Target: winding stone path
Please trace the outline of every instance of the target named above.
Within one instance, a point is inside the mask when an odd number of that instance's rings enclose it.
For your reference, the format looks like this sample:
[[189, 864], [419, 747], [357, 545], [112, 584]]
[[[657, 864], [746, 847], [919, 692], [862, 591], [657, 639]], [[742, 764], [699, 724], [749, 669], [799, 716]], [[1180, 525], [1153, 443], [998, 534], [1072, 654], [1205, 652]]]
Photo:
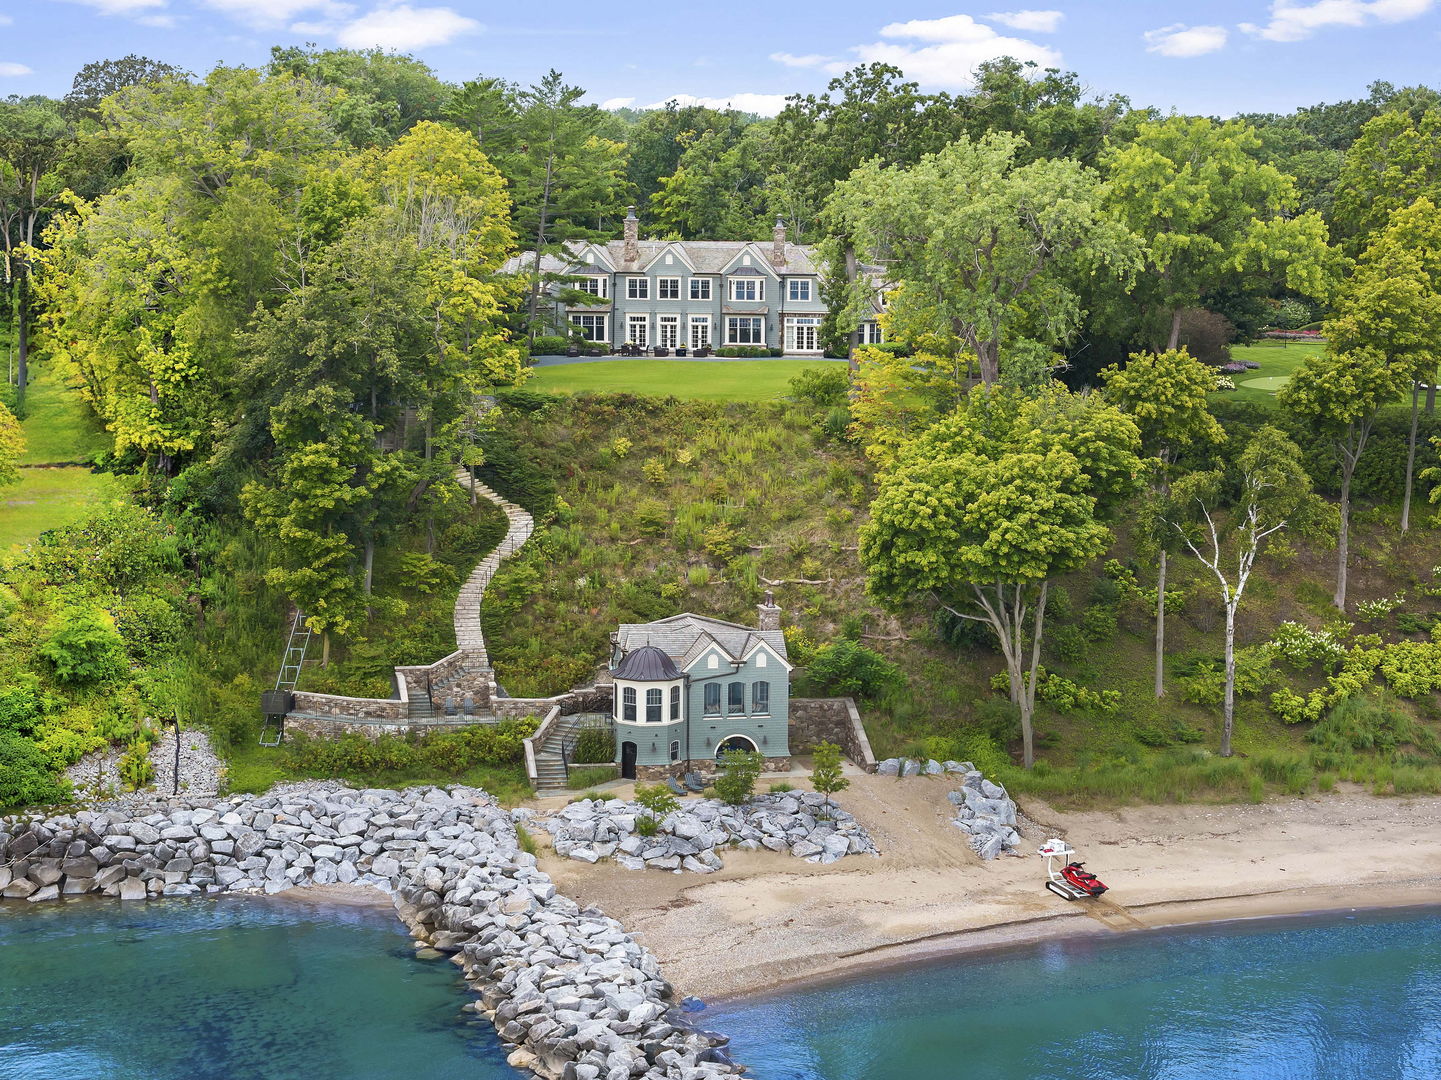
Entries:
[[511, 556], [523, 546], [534, 531], [534, 521], [530, 514], [473, 477], [469, 469], [462, 466], [456, 470], [456, 479], [464, 489], [497, 505], [505, 513], [508, 523], [507, 535], [475, 568], [460, 590], [454, 610], [454, 629], [458, 649], [471, 654], [478, 654], [481, 661], [488, 666], [489, 662], [481, 627], [480, 607], [486, 589], [502, 560]]

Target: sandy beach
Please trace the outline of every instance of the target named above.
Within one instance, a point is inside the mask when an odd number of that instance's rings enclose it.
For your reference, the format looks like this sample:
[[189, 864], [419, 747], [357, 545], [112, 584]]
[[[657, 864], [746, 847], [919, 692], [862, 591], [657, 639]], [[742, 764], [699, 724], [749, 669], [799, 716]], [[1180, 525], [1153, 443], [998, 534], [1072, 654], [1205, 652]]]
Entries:
[[[1026, 854], [983, 863], [948, 819], [947, 780], [857, 775], [837, 801], [868, 827], [882, 854], [818, 866], [772, 852], [729, 852], [724, 870], [709, 876], [628, 871], [606, 862], [592, 866], [543, 853], [541, 864], [564, 892], [617, 918], [661, 959], [663, 970], [680, 992], [708, 999], [754, 993], [794, 982], [834, 978], [926, 957], [1074, 934], [1111, 934], [1201, 922], [1358, 908], [1441, 904], [1441, 797], [1376, 798], [1358, 790], [1257, 804], [1139, 807], [1100, 812], [1060, 813], [1039, 800], [1020, 798]], [[1052, 835], [1067, 839], [1112, 891], [1099, 901], [1068, 902], [1043, 890], [1044, 862], [1032, 852]]]

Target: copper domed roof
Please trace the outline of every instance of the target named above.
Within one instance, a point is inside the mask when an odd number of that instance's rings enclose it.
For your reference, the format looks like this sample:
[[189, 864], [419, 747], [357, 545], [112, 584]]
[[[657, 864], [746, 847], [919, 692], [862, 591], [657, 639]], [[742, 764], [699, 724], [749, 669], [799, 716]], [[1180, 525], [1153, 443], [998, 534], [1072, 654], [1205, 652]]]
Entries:
[[626, 654], [612, 673], [614, 678], [635, 681], [668, 681], [682, 678], [682, 674], [668, 655], [657, 646], [645, 645]]

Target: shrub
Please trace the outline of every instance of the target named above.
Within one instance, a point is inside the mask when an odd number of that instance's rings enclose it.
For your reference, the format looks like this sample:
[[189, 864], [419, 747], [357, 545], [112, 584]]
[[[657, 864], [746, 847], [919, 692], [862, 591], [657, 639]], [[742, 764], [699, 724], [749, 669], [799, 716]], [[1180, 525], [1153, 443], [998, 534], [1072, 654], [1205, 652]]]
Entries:
[[654, 484], [664, 484], [667, 480], [666, 464], [658, 458], [649, 458], [642, 464], [642, 472], [647, 481]]
[[115, 625], [131, 657], [138, 661], [153, 663], [172, 655], [177, 649], [186, 632], [187, 619], [169, 597], [151, 592], [145, 592], [125, 597], [116, 611]]
[[142, 744], [126, 752], [121, 758], [118, 764], [118, 769], [121, 779], [129, 790], [137, 791], [149, 784], [153, 778], [154, 770], [149, 760], [147, 747]]
[[457, 584], [457, 575], [454, 569], [440, 562], [430, 553], [413, 551], [402, 554], [399, 563], [399, 576], [403, 586], [425, 595], [446, 591]]
[[866, 699], [878, 697], [886, 690], [903, 683], [903, 675], [899, 667], [872, 649], [853, 641], [838, 641], [827, 644], [816, 650], [807, 668], [808, 678], [824, 693]]
[[564, 355], [569, 344], [566, 338], [558, 335], [542, 335], [535, 338], [529, 345], [529, 355]]
[[604, 763], [613, 763], [615, 759], [615, 740], [613, 731], [608, 725], [592, 724], [581, 728], [577, 733], [573, 754], [573, 761], [579, 764]]
[[797, 400], [818, 407], [834, 407], [846, 405], [850, 386], [849, 370], [843, 365], [834, 364], [821, 367], [804, 369], [789, 380], [791, 396]]
[[11, 731], [22, 734], [32, 731], [52, 708], [54, 703], [49, 696], [40, 691], [38, 678], [27, 673], [20, 675], [10, 675], [6, 677], [7, 685], [0, 687], [0, 733]]
[[1081, 627], [1087, 640], [1096, 643], [1113, 640], [1118, 632], [1117, 616], [1114, 607], [1098, 604], [1087, 607], [1082, 616]]
[[838, 746], [824, 740], [813, 749], [813, 769], [811, 780], [814, 791], [826, 795], [828, 810], [830, 805], [830, 796], [843, 790], [849, 786], [849, 780], [842, 775], [841, 752]]
[[74, 685], [93, 685], [113, 680], [124, 674], [127, 667], [125, 645], [110, 614], [98, 609], [70, 607], [62, 610], [54, 621], [49, 635], [39, 648], [39, 653], [53, 665], [58, 680]]
[[777, 794], [782, 794], [795, 790], [794, 785], [786, 781], [780, 781], [770, 784], [768, 789], [770, 793]]
[[61, 802], [69, 798], [71, 793], [69, 784], [57, 778], [47, 766], [44, 756], [36, 745], [27, 739], [10, 732], [0, 731], [0, 808]]
[[756, 782], [762, 770], [763, 758], [757, 751], [727, 750], [721, 756], [719, 764], [723, 771], [714, 781], [714, 789], [717, 797], [731, 805], [742, 805], [752, 796]]

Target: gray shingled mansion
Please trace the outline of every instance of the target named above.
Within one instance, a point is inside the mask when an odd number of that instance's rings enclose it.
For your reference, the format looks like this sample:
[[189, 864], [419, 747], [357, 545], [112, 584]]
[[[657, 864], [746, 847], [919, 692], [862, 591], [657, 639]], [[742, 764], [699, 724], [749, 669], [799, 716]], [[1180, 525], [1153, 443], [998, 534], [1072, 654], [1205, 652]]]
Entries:
[[[785, 228], [778, 220], [771, 242], [729, 241], [668, 241], [639, 239], [639, 223], [632, 207], [624, 223], [624, 239], [575, 245], [567, 257], [545, 254], [540, 261], [542, 273], [569, 277], [564, 287], [551, 288], [555, 328], [568, 328], [587, 339], [616, 348], [631, 345], [647, 351], [752, 346], [783, 349], [786, 354], [817, 355], [821, 353], [820, 326], [827, 309], [820, 296], [819, 270], [812, 247], [787, 242]], [[861, 324], [859, 344], [880, 343], [880, 326], [870, 320]], [[507, 263], [507, 270], [519, 273], [533, 270], [534, 254], [521, 254]], [[577, 290], [591, 294], [599, 303], [567, 304], [564, 296]]]

